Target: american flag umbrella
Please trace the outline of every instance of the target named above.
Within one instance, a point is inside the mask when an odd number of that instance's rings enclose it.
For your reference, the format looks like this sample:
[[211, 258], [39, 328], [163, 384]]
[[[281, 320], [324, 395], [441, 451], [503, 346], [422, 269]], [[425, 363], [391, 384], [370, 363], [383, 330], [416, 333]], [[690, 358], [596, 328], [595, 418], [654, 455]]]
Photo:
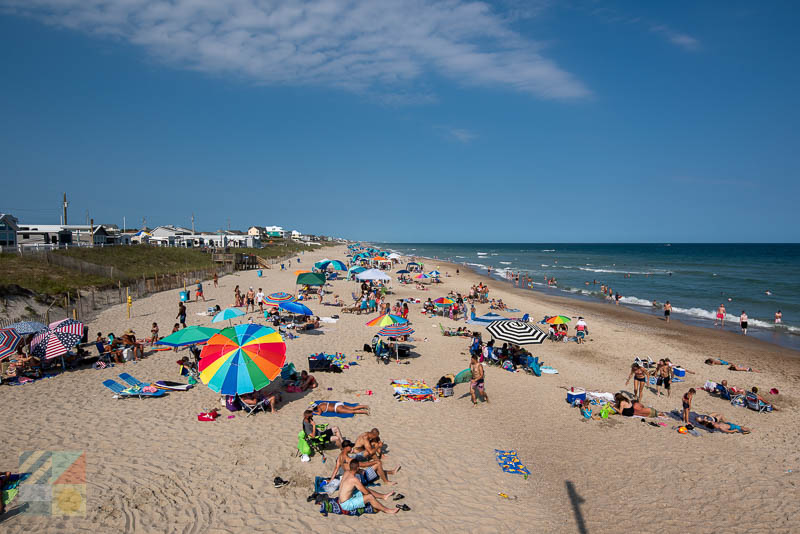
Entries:
[[71, 348], [79, 344], [82, 338], [84, 326], [81, 322], [71, 319], [64, 319], [64, 320], [52, 323], [46, 330], [35, 337], [31, 343], [32, 349], [32, 355], [41, 358], [50, 359], [64, 355]]
[[517, 345], [536, 344], [541, 344], [546, 339], [546, 335], [543, 331], [533, 324], [520, 321], [508, 320], [497, 320], [488, 324], [487, 329], [492, 336], [501, 341], [512, 343]]
[[9, 328], [0, 329], [0, 361], [5, 359], [15, 352], [17, 346], [21, 340], [21, 336], [15, 329]]

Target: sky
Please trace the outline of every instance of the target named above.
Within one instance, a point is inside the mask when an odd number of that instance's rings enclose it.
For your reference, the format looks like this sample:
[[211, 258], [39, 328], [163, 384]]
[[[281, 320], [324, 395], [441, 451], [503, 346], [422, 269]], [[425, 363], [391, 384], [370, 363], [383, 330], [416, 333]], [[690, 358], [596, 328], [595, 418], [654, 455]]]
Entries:
[[310, 233], [387, 242], [798, 242], [800, 238], [796, 204], [800, 194], [800, 88], [798, 10], [794, 2], [688, 2], [396, 0], [0, 0], [0, 212], [11, 212], [23, 223], [58, 224], [63, 191], [69, 196], [69, 223], [87, 221], [132, 227], [195, 223], [198, 230], [275, 225]]

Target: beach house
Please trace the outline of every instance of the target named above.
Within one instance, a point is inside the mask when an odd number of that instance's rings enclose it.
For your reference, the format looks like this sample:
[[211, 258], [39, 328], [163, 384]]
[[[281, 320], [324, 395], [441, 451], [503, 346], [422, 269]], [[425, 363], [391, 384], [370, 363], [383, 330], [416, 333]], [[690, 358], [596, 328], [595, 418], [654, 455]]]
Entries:
[[17, 242], [18, 220], [13, 215], [5, 213], [0, 213], [0, 252], [6, 247], [11, 248], [16, 248]]

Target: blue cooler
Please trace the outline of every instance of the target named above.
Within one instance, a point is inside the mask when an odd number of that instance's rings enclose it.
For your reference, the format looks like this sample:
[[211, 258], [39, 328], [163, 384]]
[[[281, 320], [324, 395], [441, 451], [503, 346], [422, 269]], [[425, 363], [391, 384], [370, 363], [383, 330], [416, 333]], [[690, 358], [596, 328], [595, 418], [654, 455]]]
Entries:
[[258, 277], [262, 277], [262, 270], [257, 270], [257, 275]]
[[182, 302], [186, 302], [188, 299], [188, 293], [185, 291], [181, 291], [180, 294], [180, 301]]
[[677, 367], [677, 366], [673, 368], [673, 370], [674, 376], [677, 377], [681, 378], [685, 377], [686, 372], [684, 371], [686, 370], [681, 367]]
[[574, 391], [568, 391], [566, 399], [568, 404], [574, 404], [576, 400], [581, 402], [586, 399], [586, 391], [581, 388], [574, 388]]

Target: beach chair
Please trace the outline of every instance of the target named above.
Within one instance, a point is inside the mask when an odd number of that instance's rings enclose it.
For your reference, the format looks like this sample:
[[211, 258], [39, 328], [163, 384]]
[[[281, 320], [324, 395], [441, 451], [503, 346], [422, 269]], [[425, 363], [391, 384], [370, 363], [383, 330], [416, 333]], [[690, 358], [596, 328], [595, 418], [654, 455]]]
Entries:
[[728, 401], [732, 400], [730, 390], [721, 384], [716, 384], [716, 392], [719, 396], [721, 398]]
[[98, 352], [98, 361], [104, 361], [108, 365], [112, 364], [112, 351], [106, 351], [103, 342], [96, 342], [95, 345]]
[[111, 379], [103, 381], [103, 385], [122, 398], [136, 397], [140, 398], [151, 397], [160, 397], [165, 395], [165, 390], [158, 390], [155, 392], [145, 392], [140, 389], [142, 388], [134, 387], [126, 388], [121, 384]]
[[[319, 454], [325, 463], [326, 457], [324, 453], [323, 448], [326, 443], [325, 438], [321, 436], [314, 438], [309, 438], [303, 429], [298, 433], [298, 438], [306, 443], [311, 452]], [[300, 456], [304, 453], [299, 446], [295, 456]]]
[[258, 411], [259, 409], [263, 411], [267, 411], [268, 399], [264, 398], [252, 405], [246, 403], [240, 399], [239, 404], [243, 410], [247, 412], [246, 418]]
[[131, 386], [136, 387], [143, 388], [152, 385], [151, 383], [145, 383], [140, 381], [127, 373], [122, 373], [117, 376], [122, 380]]

